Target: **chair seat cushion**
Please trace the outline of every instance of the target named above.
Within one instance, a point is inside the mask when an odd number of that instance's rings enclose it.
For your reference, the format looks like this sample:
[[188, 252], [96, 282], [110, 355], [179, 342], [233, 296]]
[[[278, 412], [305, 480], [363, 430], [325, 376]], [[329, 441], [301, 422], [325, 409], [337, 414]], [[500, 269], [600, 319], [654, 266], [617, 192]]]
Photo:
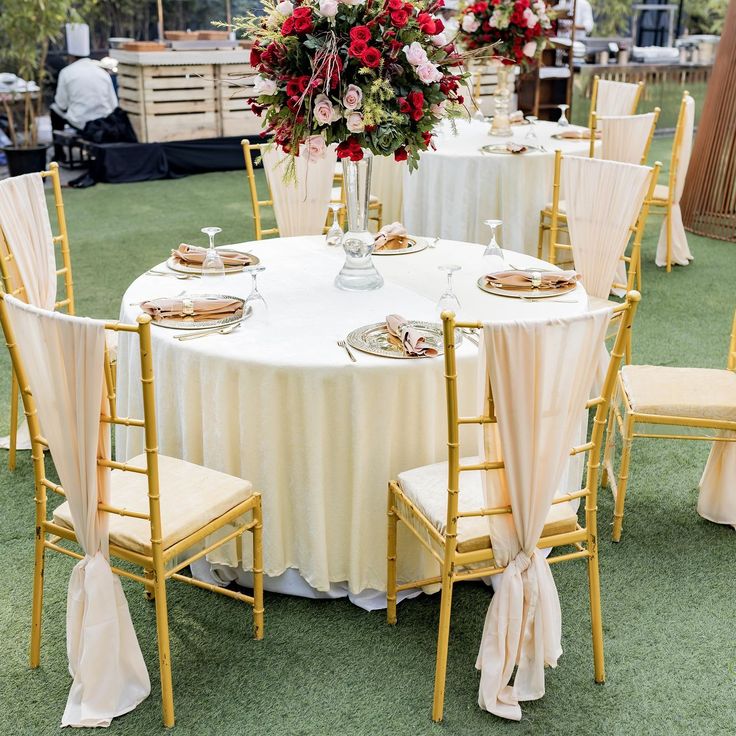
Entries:
[[657, 184], [654, 189], [653, 196], [656, 199], [660, 199], [665, 200], [669, 199], [669, 188], [667, 185]]
[[[439, 532], [444, 534], [446, 525], [448, 463], [444, 462], [413, 469], [399, 474], [398, 482], [403, 492], [435, 527]], [[466, 552], [492, 548], [489, 533], [489, 522], [487, 517], [466, 517], [458, 519], [458, 552]], [[468, 471], [460, 473], [459, 511], [464, 512], [480, 509], [485, 506], [483, 495], [481, 471]], [[569, 501], [551, 506], [542, 535], [546, 536], [574, 531], [577, 526], [577, 514]], [[461, 465], [475, 464], [479, 461], [477, 457], [461, 459]]]
[[736, 421], [736, 373], [723, 369], [651, 366], [647, 365], [627, 365], [622, 368], [621, 379], [633, 410], [638, 413], [716, 420]]
[[[253, 485], [248, 481], [181, 460], [158, 454], [163, 549], [169, 548], [250, 497]], [[149, 513], [147, 476], [139, 473], [117, 470], [111, 470], [110, 505], [127, 510], [143, 513]], [[109, 514], [109, 535], [110, 543], [131, 551], [151, 556], [150, 523], [146, 520]], [[58, 525], [73, 528], [68, 502], [64, 502], [54, 511], [53, 518]], [[129, 465], [145, 467], [146, 456], [142, 454], [127, 461]]]

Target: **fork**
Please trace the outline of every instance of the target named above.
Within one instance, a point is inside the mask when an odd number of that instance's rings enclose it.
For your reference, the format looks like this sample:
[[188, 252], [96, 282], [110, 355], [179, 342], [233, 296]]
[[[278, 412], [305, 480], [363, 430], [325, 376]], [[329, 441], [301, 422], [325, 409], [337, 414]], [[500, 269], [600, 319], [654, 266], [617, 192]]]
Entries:
[[180, 280], [197, 279], [201, 277], [197, 274], [182, 274], [163, 272], [152, 269], [147, 271], [145, 275], [151, 275], [165, 277], [173, 277]]
[[234, 323], [236, 324], [226, 326], [222, 328], [198, 332], [193, 334], [177, 335], [174, 338], [180, 341], [192, 340], [216, 334], [229, 334], [239, 326], [240, 322]]
[[337, 340], [338, 346], [344, 348], [352, 362], [358, 362], [349, 346], [345, 340]]

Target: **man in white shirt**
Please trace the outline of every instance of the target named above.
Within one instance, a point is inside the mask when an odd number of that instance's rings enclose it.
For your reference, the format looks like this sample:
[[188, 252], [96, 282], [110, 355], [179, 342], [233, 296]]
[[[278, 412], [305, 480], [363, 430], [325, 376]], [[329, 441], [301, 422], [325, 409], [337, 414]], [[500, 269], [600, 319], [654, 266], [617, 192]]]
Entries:
[[[574, 19], [575, 27], [575, 36], [576, 40], [583, 40], [592, 32], [594, 25], [594, 18], [591, 3], [587, 0], [577, 0]], [[557, 11], [564, 10], [569, 10], [572, 5], [572, 0], [564, 0], [552, 8]]]

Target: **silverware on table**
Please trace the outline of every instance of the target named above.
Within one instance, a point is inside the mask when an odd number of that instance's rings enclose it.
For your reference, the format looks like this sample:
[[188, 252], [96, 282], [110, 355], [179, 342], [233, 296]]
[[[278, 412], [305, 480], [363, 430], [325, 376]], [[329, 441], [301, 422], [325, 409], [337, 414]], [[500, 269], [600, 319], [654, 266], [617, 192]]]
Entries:
[[564, 303], [569, 303], [573, 304], [578, 303], [577, 300], [571, 299], [563, 299], [555, 297], [537, 298], [533, 297], [521, 296], [519, 298], [523, 301], [528, 302], [541, 303], [541, 302]]
[[466, 338], [473, 344], [477, 347], [479, 347], [479, 338], [476, 332], [468, 328], [464, 328], [460, 330], [465, 338]]
[[143, 275], [151, 275], [165, 277], [173, 277], [177, 279], [182, 280], [197, 279], [202, 277], [198, 274], [182, 274], [171, 272], [166, 272], [160, 271], [153, 269], [151, 269]]
[[180, 341], [192, 340], [216, 334], [229, 334], [240, 326], [241, 322], [236, 323], [220, 328], [195, 332], [190, 334], [176, 335], [175, 338]]
[[337, 342], [338, 346], [344, 348], [352, 362], [358, 362], [353, 352], [345, 340], [338, 340]]

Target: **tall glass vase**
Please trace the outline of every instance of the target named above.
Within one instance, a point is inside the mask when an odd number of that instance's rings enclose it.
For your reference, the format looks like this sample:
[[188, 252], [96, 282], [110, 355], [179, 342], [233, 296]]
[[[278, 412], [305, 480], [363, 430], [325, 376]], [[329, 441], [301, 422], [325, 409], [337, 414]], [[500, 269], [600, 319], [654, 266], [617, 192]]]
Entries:
[[379, 289], [383, 284], [383, 279], [374, 266], [372, 259], [372, 253], [374, 249], [374, 237], [368, 230], [368, 213], [373, 155], [371, 151], [364, 149], [362, 160], [354, 162], [347, 158], [342, 159], [344, 182], [347, 210], [347, 231], [343, 237], [342, 244], [345, 251], [345, 262], [334, 283], [338, 288], [357, 291]]
[[503, 137], [512, 137], [512, 132], [509, 115], [509, 104], [511, 96], [511, 91], [510, 87], [513, 82], [514, 76], [514, 67], [501, 64], [496, 64], [497, 76], [497, 82], [493, 97], [494, 105], [494, 111], [490, 134], [494, 136]]

